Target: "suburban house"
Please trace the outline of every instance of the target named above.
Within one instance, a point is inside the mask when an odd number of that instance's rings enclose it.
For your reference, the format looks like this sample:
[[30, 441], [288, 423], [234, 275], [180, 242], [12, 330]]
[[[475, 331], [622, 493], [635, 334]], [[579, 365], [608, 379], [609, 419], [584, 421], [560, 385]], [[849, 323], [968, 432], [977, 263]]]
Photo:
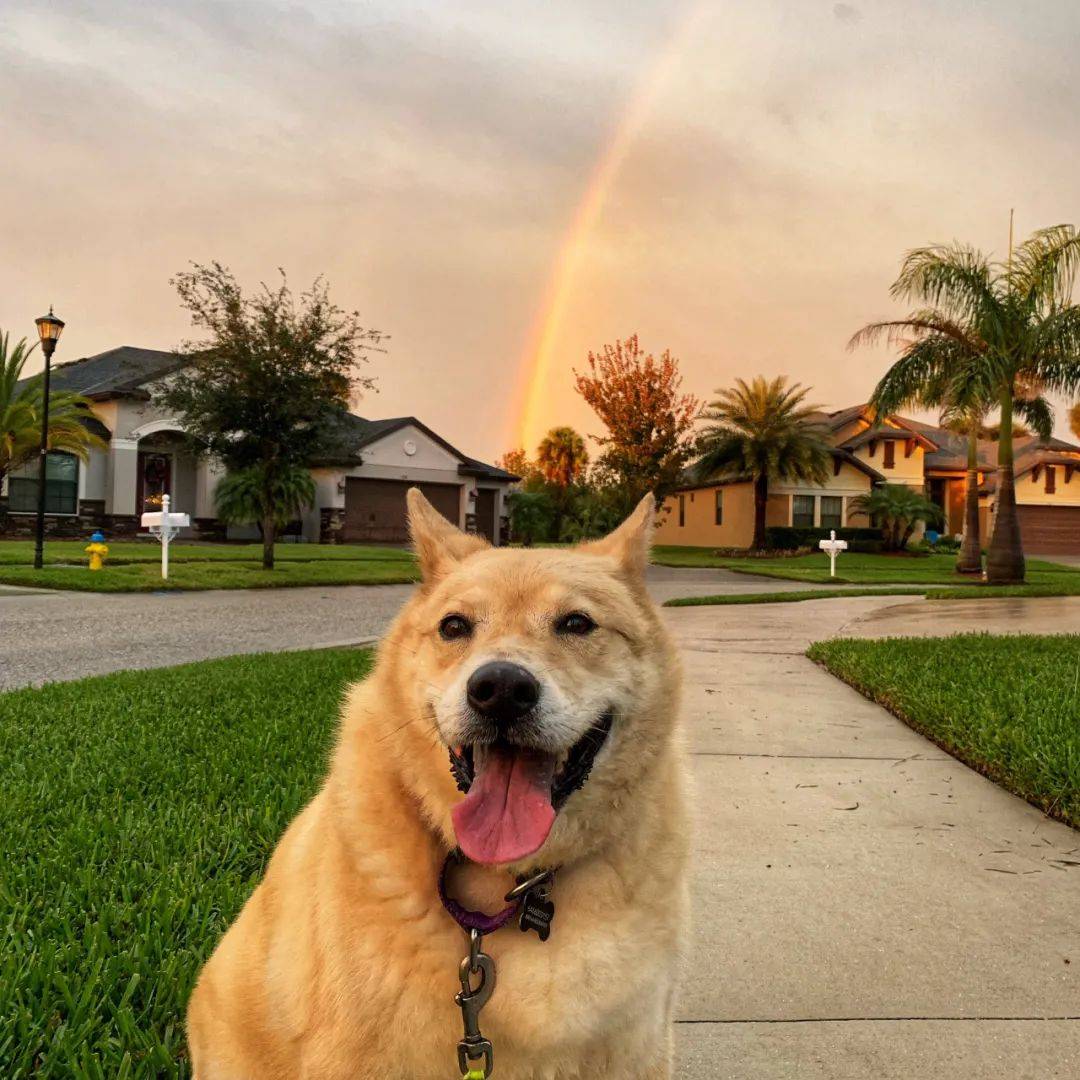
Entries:
[[[49, 454], [46, 491], [47, 529], [52, 536], [87, 536], [97, 528], [111, 537], [139, 534], [141, 513], [167, 492], [176, 511], [189, 513], [193, 523], [187, 537], [225, 539], [227, 530], [215, 519], [214, 490], [220, 474], [211, 461], [192, 454], [177, 418], [163, 413], [153, 400], [154, 387], [182, 365], [175, 353], [124, 346], [53, 368], [52, 387], [81, 393], [92, 402], [94, 430], [109, 443], [106, 452], [92, 451], [86, 464], [66, 452]], [[295, 537], [313, 542], [403, 542], [407, 540], [405, 492], [416, 485], [451, 522], [499, 543], [504, 531], [504, 497], [517, 476], [467, 456], [413, 416], [371, 420], [342, 411], [330, 454], [310, 463], [318, 494], [314, 506], [289, 530]], [[27, 535], [32, 531], [36, 506], [38, 466], [36, 462], [10, 474], [0, 495], [0, 535]], [[228, 530], [228, 538], [256, 537], [255, 526]]]
[[[770, 484], [766, 516], [767, 525], [836, 528], [869, 524], [851, 508], [853, 500], [879, 483], [903, 483], [919, 489], [943, 510], [946, 533], [958, 535], [963, 531], [967, 452], [967, 437], [945, 429], [897, 416], [876, 419], [865, 404], [817, 416], [832, 448], [833, 468], [823, 486], [779, 482]], [[1027, 437], [1014, 440], [1016, 497], [1025, 549], [1034, 554], [1080, 554], [1080, 472], [1080, 447], [1057, 439]], [[754, 513], [753, 483], [746, 476], [719, 476], [703, 482], [687, 482], [666, 499], [656, 538], [659, 544], [741, 548], [752, 542]], [[979, 444], [980, 524], [982, 536], [987, 536], [995, 507], [997, 443], [984, 441]]]

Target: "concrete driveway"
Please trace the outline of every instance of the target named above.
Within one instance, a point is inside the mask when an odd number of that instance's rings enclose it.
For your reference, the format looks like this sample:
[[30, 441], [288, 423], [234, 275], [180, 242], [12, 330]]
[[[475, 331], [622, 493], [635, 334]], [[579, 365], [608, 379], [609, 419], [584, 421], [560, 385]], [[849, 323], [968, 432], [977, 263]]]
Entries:
[[1080, 1075], [1080, 834], [1052, 821], [962, 765], [804, 658], [808, 642], [832, 636], [943, 633], [959, 630], [1080, 631], [1080, 601], [977, 601], [956, 605], [897, 598], [853, 598], [782, 605], [673, 609], [666, 616], [681, 645], [687, 675], [686, 702], [697, 794], [694, 937], [679, 1014], [680, 1076], [696, 1080], [803, 1080], [1069, 1078]]

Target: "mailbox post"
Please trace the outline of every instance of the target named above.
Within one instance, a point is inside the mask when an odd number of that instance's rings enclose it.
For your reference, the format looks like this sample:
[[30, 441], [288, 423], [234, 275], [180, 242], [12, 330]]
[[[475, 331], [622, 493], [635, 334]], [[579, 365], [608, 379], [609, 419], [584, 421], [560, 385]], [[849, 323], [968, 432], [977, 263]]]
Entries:
[[190, 525], [189, 515], [181, 513], [170, 513], [170, 496], [166, 493], [162, 498], [162, 512], [151, 512], [142, 514], [141, 521], [142, 526], [149, 529], [150, 533], [159, 539], [162, 549], [161, 576], [163, 580], [168, 580], [168, 559], [169, 543], [179, 530]]
[[837, 540], [835, 530], [830, 530], [830, 538], [819, 541], [819, 548], [828, 554], [830, 559], [830, 577], [835, 578], [835, 567], [836, 557], [838, 553], [846, 550], [848, 546], [847, 540]]

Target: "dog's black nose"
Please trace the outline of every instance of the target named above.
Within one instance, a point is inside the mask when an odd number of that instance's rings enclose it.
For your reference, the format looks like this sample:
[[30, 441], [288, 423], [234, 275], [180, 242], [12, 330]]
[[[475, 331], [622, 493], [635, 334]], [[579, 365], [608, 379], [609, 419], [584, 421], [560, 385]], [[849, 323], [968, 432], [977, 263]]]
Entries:
[[509, 724], [522, 718], [536, 705], [540, 695], [540, 685], [534, 676], [527, 670], [519, 665], [504, 661], [495, 661], [482, 665], [469, 678], [467, 686], [468, 701], [479, 714], [499, 724]]

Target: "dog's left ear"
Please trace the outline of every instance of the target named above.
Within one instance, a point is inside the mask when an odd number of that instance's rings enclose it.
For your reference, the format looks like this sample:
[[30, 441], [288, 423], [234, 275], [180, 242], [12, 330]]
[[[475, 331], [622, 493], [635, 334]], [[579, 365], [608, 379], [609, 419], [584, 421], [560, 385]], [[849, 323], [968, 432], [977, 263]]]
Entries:
[[408, 521], [410, 533], [419, 562], [423, 579], [429, 581], [436, 579], [452, 565], [472, 554], [490, 546], [484, 538], [462, 532], [433, 507], [418, 488], [412, 487], [407, 494]]
[[640, 502], [634, 511], [622, 524], [606, 537], [581, 546], [583, 551], [614, 557], [625, 574], [633, 580], [643, 583], [653, 537], [656, 505], [654, 495], [650, 492]]

